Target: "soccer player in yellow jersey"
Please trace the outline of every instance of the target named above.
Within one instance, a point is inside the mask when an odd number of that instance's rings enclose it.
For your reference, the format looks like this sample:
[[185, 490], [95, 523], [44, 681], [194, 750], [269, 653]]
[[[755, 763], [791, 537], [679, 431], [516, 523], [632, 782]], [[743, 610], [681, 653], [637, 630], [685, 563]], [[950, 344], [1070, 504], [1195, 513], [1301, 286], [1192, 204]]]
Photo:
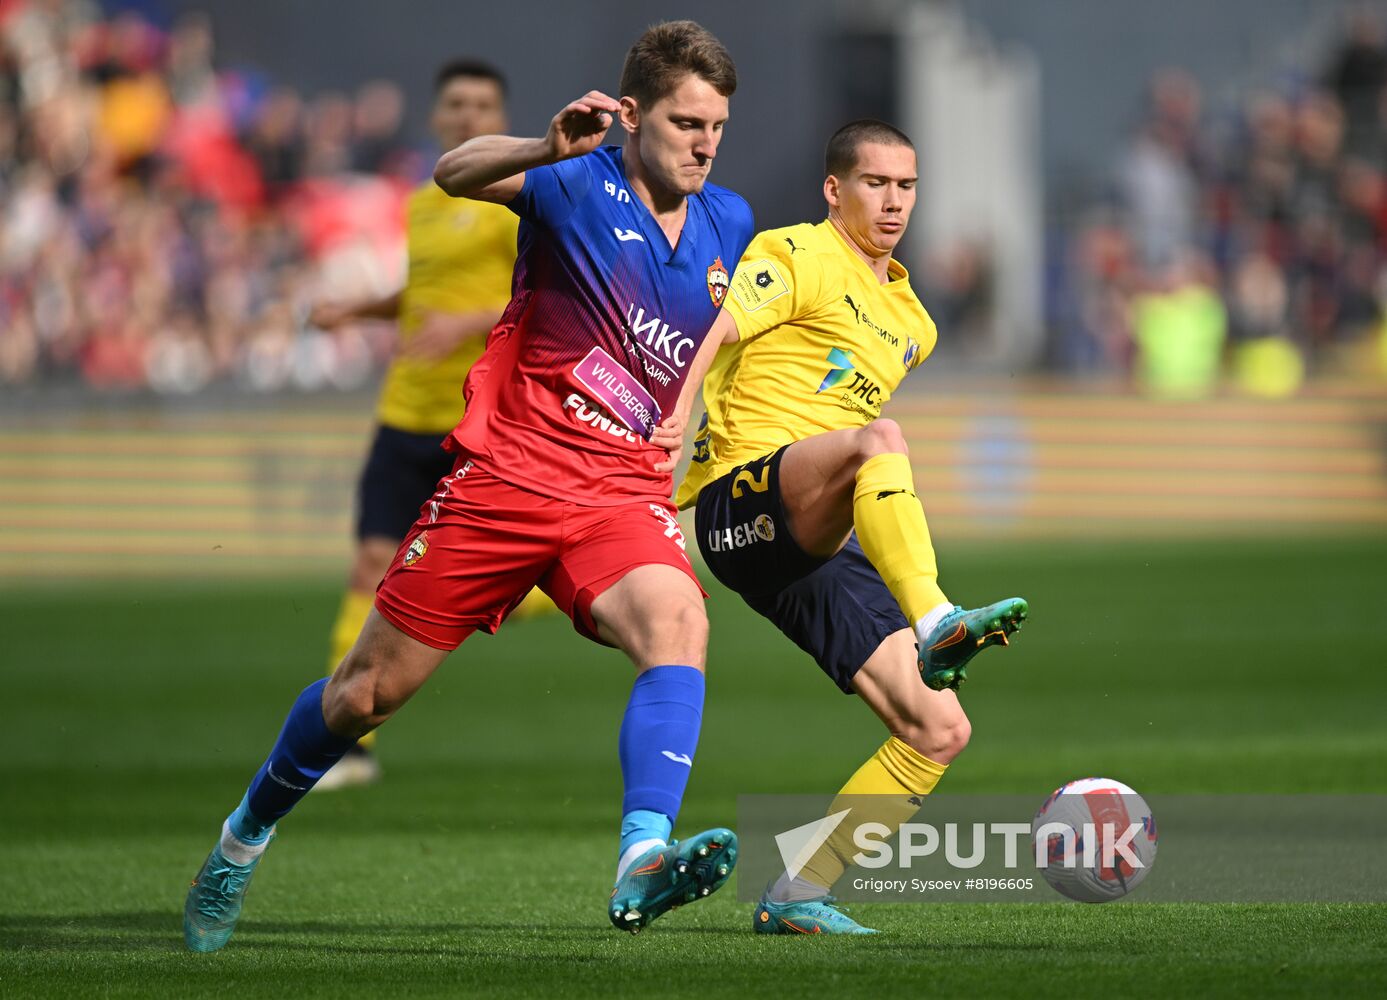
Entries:
[[[375, 589], [408, 531], [439, 481], [452, 471], [454, 457], [441, 446], [463, 415], [462, 387], [468, 371], [484, 350], [486, 338], [510, 298], [518, 229], [518, 217], [502, 205], [451, 198], [429, 178], [410, 195], [407, 206], [408, 271], [404, 288], [388, 296], [351, 305], [324, 303], [314, 309], [310, 321], [327, 330], [360, 319], [392, 319], [398, 321], [399, 347], [385, 377], [376, 414], [378, 427], [359, 484], [356, 531], [358, 543], [348, 583], [332, 633], [328, 669], [332, 671], [352, 647], [371, 608]], [[435, 79], [431, 126], [443, 149], [452, 149], [477, 136], [505, 132], [506, 81], [498, 70], [480, 61], [460, 60], [443, 65]], [[368, 736], [315, 786], [321, 790], [374, 781], [381, 773]], [[514, 614], [537, 613], [553, 603], [535, 591]]]
[[[970, 658], [983, 646], [1005, 642], [1027, 616], [1026, 602], [1015, 598], [969, 612], [950, 603], [938, 585], [935, 557], [900, 427], [879, 414], [897, 386], [935, 347], [936, 328], [891, 253], [904, 233], [916, 198], [916, 156], [909, 138], [889, 124], [864, 119], [841, 128], [827, 144], [825, 192], [828, 220], [764, 232], [754, 238], [734, 272], [721, 316], [697, 358], [687, 386], [707, 370], [703, 391], [707, 414], [694, 440], [692, 465], [675, 498], [680, 507], [696, 506], [696, 538], [711, 572], [812, 656], [844, 692], [860, 696], [889, 729], [889, 740], [848, 780], [832, 810], [853, 812], [799, 872], [782, 874], [756, 909], [752, 926], [761, 933], [869, 933], [825, 898], [854, 852], [851, 831], [867, 820], [897, 828], [912, 815], [968, 741], [971, 726], [956, 694]], [[694, 393], [685, 391], [678, 414], [687, 420]]]

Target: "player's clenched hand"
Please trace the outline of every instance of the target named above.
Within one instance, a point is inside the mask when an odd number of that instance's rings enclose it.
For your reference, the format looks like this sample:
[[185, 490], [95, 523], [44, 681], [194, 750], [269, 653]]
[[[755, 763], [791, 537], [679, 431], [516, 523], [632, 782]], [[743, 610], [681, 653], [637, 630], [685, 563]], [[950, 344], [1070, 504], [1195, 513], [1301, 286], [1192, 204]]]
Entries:
[[667, 458], [656, 463], [652, 468], [657, 472], [671, 472], [677, 465], [681, 454], [684, 434], [687, 423], [687, 418], [675, 412], [664, 419], [653, 431], [649, 440], [651, 444], [665, 449], [669, 454]]
[[597, 148], [613, 122], [621, 106], [619, 102], [598, 91], [590, 91], [587, 95], [569, 104], [554, 117], [547, 132], [546, 141], [553, 156], [558, 160], [584, 155]]
[[342, 325], [352, 317], [352, 309], [340, 303], [324, 302], [313, 305], [307, 321], [313, 326], [324, 331], [330, 331]]

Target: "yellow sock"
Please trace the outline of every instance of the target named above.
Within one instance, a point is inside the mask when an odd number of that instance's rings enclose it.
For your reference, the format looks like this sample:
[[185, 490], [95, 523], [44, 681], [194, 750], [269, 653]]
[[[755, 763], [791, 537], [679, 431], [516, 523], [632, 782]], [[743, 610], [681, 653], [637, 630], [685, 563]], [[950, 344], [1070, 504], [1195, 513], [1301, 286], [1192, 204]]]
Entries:
[[936, 559], [923, 509], [915, 492], [909, 460], [903, 453], [888, 453], [869, 458], [858, 470], [853, 503], [854, 525], [864, 552], [878, 571], [912, 626], [940, 604], [949, 603], [937, 582], [938, 572]]
[[829, 815], [850, 808], [850, 813], [803, 868], [798, 877], [828, 889], [840, 878], [851, 858], [860, 850], [853, 842], [853, 830], [862, 823], [875, 822], [888, 826], [892, 836], [920, 807], [919, 798], [930, 793], [947, 770], [948, 765], [938, 763], [922, 755], [896, 737], [891, 737], [845, 784], [829, 809]]
[[[330, 651], [327, 672], [330, 676], [353, 646], [373, 606], [374, 592], [348, 589], [344, 594], [335, 623], [330, 634]], [[372, 732], [360, 739], [358, 744], [368, 749], [374, 747], [376, 733]]]

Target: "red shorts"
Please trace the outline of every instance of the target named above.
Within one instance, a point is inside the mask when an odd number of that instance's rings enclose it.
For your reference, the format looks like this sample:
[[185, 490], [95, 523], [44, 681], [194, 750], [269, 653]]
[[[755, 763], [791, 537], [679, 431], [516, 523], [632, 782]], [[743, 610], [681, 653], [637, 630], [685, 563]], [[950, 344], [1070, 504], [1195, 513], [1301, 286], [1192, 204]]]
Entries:
[[674, 566], [699, 584], [685, 551], [685, 540], [671, 504], [642, 501], [617, 506], [589, 507], [537, 494], [511, 485], [463, 460], [444, 479], [403, 542], [377, 590], [375, 605], [380, 614], [411, 637], [435, 648], [452, 650], [478, 628], [491, 634], [532, 589], [538, 585], [568, 615], [579, 632], [600, 643], [590, 609], [594, 599], [636, 567], [654, 564]]

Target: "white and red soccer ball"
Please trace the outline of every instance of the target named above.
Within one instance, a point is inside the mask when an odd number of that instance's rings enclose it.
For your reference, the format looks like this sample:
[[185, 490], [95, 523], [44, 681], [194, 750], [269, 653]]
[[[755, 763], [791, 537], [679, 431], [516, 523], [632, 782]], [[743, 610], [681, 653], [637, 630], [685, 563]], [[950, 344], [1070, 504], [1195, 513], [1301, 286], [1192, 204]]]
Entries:
[[1032, 845], [1041, 874], [1054, 889], [1069, 898], [1084, 902], [1108, 902], [1124, 896], [1143, 881], [1154, 863], [1157, 849], [1157, 827], [1149, 807], [1139, 794], [1123, 783], [1107, 778], [1085, 778], [1062, 785], [1044, 801], [1031, 823]]

